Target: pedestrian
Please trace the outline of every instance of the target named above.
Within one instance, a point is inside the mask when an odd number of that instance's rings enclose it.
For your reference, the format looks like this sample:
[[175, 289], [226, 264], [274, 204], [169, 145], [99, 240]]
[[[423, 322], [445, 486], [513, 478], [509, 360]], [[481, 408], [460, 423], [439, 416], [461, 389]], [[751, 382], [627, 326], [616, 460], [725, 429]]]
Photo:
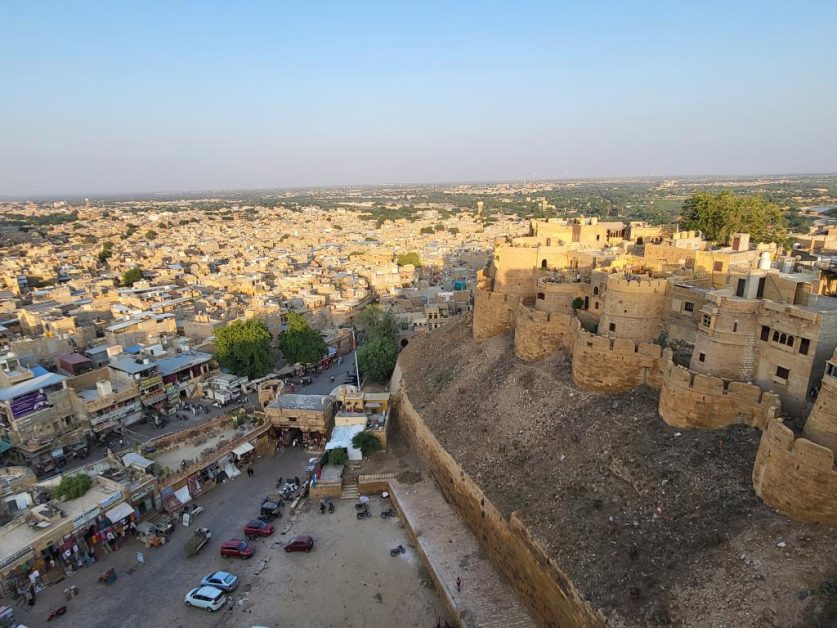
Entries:
[[457, 577], [456, 582], [456, 587], [458, 592], [462, 591], [461, 590], [461, 578], [459, 577]]

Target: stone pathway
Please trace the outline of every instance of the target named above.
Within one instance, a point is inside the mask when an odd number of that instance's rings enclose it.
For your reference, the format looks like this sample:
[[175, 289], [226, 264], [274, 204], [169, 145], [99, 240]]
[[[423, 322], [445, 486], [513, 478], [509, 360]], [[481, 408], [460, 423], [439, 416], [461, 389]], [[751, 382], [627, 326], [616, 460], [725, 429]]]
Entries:
[[[536, 626], [508, 583], [480, 548], [476, 539], [432, 482], [427, 480], [408, 485], [390, 480], [391, 490], [406, 525], [417, 539], [420, 554], [424, 556], [441, 587], [439, 593], [457, 613], [460, 626], [467, 627], [527, 628]], [[457, 576], [462, 580], [461, 592], [456, 589]]]

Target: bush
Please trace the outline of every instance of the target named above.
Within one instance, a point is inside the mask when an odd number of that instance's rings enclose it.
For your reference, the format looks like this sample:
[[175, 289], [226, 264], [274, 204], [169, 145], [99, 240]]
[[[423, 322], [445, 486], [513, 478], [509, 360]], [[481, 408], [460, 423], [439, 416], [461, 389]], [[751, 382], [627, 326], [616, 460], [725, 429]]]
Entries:
[[353, 447], [360, 450], [364, 457], [371, 453], [380, 449], [381, 448], [381, 444], [377, 437], [369, 432], [364, 431], [358, 433], [353, 437], [352, 442]]
[[57, 499], [75, 499], [84, 495], [89, 490], [92, 485], [92, 480], [87, 474], [80, 473], [71, 476], [67, 476], [62, 479], [58, 486], [53, 492], [53, 497]]
[[571, 305], [574, 310], [577, 310], [582, 308], [584, 304], [584, 300], [579, 297], [577, 297], [572, 301]]
[[330, 450], [328, 457], [328, 464], [338, 466], [345, 465], [348, 460], [348, 454], [345, 448], [335, 448]]

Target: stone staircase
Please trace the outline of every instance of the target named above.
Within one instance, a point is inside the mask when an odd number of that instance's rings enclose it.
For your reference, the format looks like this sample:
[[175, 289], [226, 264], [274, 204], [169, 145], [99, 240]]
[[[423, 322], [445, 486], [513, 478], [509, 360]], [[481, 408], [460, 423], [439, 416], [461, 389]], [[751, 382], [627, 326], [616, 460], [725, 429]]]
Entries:
[[353, 478], [349, 479], [343, 478], [342, 487], [341, 499], [346, 500], [357, 500], [359, 496], [359, 490], [357, 480]]

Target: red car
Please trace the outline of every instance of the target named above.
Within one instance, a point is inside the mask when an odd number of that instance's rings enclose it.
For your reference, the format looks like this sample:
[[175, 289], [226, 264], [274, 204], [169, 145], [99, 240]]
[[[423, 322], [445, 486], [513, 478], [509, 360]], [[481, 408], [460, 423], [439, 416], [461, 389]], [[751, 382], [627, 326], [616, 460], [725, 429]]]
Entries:
[[235, 557], [248, 559], [253, 557], [255, 553], [254, 549], [248, 542], [241, 540], [232, 539], [223, 543], [220, 549], [221, 556], [225, 558], [231, 557]]
[[305, 535], [301, 535], [293, 538], [286, 544], [284, 548], [286, 552], [302, 552], [300, 551], [309, 552], [313, 547], [314, 543], [312, 537]]
[[273, 525], [258, 519], [248, 522], [244, 528], [244, 532], [248, 539], [252, 539], [258, 537], [266, 537], [272, 535], [274, 532], [274, 527]]

